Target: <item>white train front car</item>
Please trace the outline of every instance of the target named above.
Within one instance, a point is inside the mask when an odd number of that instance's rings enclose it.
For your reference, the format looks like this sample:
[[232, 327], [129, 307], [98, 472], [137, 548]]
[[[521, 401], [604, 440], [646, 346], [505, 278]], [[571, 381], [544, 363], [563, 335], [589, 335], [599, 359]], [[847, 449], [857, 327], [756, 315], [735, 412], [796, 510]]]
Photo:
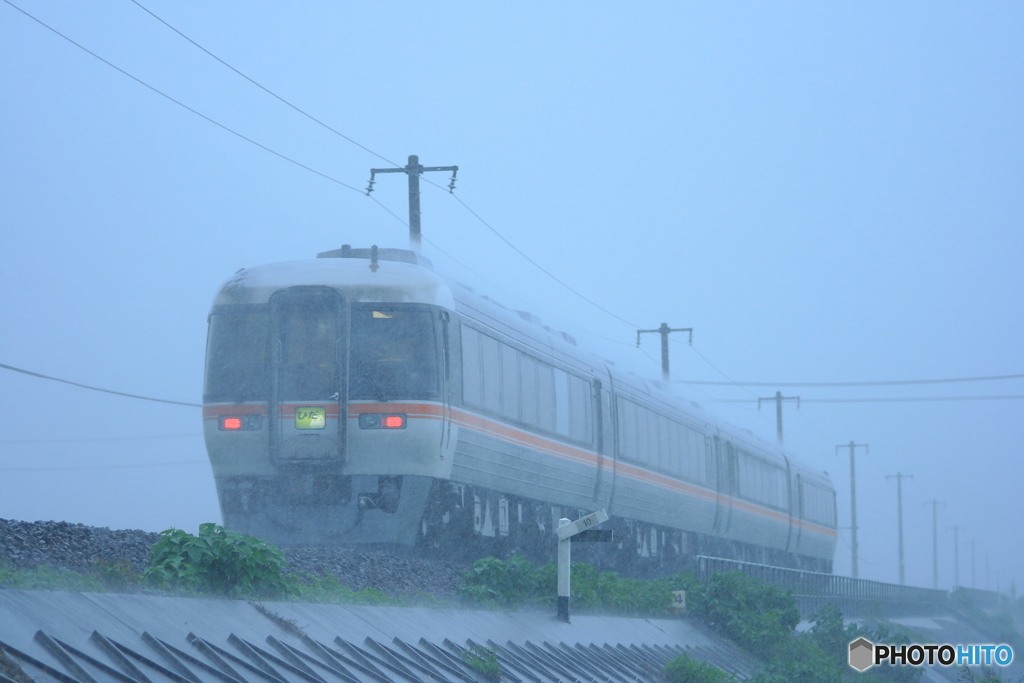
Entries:
[[376, 544], [436, 547], [495, 555], [517, 549], [537, 556], [554, 543], [555, 520], [607, 507], [616, 539], [612, 547], [594, 548], [584, 554], [606, 566], [685, 566], [686, 559], [702, 554], [829, 572], [836, 540], [835, 495], [827, 475], [807, 471], [774, 447], [720, 425], [693, 404], [581, 351], [569, 336], [549, 330], [527, 313], [510, 311], [436, 275], [421, 257], [403, 250], [345, 248], [315, 259], [242, 270], [222, 287], [211, 311], [204, 404], [205, 433], [226, 526], [282, 544]]

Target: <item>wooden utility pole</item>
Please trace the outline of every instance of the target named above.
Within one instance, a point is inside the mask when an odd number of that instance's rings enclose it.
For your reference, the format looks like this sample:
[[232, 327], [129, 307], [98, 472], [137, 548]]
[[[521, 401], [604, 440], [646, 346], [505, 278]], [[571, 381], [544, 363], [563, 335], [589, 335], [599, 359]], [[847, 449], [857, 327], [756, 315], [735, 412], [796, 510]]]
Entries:
[[764, 398], [758, 398], [758, 407], [759, 411], [763, 401], [774, 401], [776, 405], [777, 439], [780, 445], [783, 443], [783, 431], [782, 408], [782, 401], [795, 400], [799, 410], [800, 397], [783, 397], [779, 390], [774, 397]]
[[650, 330], [637, 330], [637, 347], [640, 347], [641, 338], [641, 334], [646, 333], [657, 333], [661, 335], [662, 369], [663, 379], [668, 383], [670, 379], [669, 362], [668, 334], [672, 332], [689, 332], [689, 344], [692, 345], [693, 328], [669, 328], [668, 324], [663, 322], [658, 329]]
[[448, 186], [449, 192], [453, 192], [457, 174], [458, 166], [437, 166], [427, 167], [419, 164], [418, 155], [409, 155], [407, 166], [398, 168], [380, 169], [371, 169], [371, 176], [366, 193], [368, 197], [373, 190], [376, 173], [406, 173], [408, 177], [410, 243], [413, 250], [419, 252], [421, 245], [420, 203], [419, 177], [423, 172], [451, 171], [452, 175]]
[[906, 475], [898, 472], [896, 475], [887, 475], [886, 479], [896, 478], [897, 482], [898, 506], [898, 543], [899, 565], [899, 579], [900, 585], [905, 585], [904, 550], [902, 515], [902, 493], [901, 486], [902, 478], [913, 478], [913, 475]]
[[852, 562], [852, 578], [858, 578], [858, 551], [856, 505], [855, 466], [855, 449], [859, 447], [865, 448], [866, 455], [869, 451], [869, 446], [865, 444], [856, 444], [852, 441], [847, 445], [837, 445], [836, 450], [843, 448], [849, 448], [850, 454], [851, 507], [851, 540]]
[[925, 505], [932, 505], [933, 509], [933, 588], [938, 589], [938, 563], [937, 540], [937, 506], [941, 504], [945, 507], [945, 503], [933, 499], [934, 500], [923, 504]]

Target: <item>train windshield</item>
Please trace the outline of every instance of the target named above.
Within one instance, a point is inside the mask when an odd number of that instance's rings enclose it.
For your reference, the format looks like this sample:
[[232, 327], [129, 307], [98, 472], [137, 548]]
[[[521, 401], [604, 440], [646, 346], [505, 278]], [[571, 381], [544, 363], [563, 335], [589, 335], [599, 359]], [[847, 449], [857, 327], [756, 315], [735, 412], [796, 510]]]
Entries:
[[268, 336], [269, 314], [266, 306], [246, 305], [216, 306], [210, 318], [204, 398], [205, 402], [224, 402], [267, 401], [269, 393], [269, 356]]
[[380, 304], [354, 304], [351, 309], [350, 348], [350, 375], [349, 398], [366, 400], [421, 399], [435, 398], [439, 395], [438, 358], [432, 312], [428, 309], [410, 306], [391, 306]]

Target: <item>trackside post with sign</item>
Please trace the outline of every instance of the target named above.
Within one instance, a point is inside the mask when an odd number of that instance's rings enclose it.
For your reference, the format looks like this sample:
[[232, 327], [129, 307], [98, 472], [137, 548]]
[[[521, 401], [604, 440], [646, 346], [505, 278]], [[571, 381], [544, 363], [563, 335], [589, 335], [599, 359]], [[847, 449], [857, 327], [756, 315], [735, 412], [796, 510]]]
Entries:
[[557, 618], [568, 623], [569, 619], [571, 544], [573, 537], [585, 531], [590, 536], [587, 540], [611, 541], [610, 533], [606, 539], [603, 533], [600, 538], [595, 538], [591, 528], [608, 520], [609, 516], [606, 510], [602, 509], [573, 522], [567, 518], [560, 518], [556, 532], [559, 539], [558, 544], [557, 581]]

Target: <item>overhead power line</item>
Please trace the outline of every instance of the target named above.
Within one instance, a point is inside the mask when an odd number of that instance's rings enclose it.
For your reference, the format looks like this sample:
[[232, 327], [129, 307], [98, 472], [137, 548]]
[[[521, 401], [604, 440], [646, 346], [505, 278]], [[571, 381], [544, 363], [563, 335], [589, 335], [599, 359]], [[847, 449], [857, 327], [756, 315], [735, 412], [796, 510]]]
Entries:
[[[1012, 400], [1024, 400], [1024, 395], [993, 395], [991, 396], [957, 396], [935, 397], [902, 397], [880, 398], [842, 398], [802, 399], [802, 403], [876, 403], [899, 402], [932, 402], [965, 401]], [[751, 399], [723, 399], [715, 401], [721, 403], [753, 403]]]
[[87, 470], [128, 469], [155, 467], [208, 464], [210, 460], [193, 460], [191, 461], [182, 461], [155, 463], [146, 463], [119, 465], [81, 466], [55, 467], [11, 468], [0, 468], [1, 472], [35, 472], [54, 471]]
[[[131, 0], [134, 4], [209, 56], [273, 97], [343, 139], [371, 154], [395, 166], [399, 165], [328, 125], [269, 89], [216, 55], [144, 6], [136, 0]], [[581, 299], [616, 319], [635, 328], [636, 325], [603, 307], [568, 285], [523, 252], [485, 220], [460, 198], [449, 191], [452, 196], [472, 215], [500, 239], [527, 261], [557, 283]], [[424, 182], [439, 187], [436, 183], [424, 178]]]
[[842, 382], [737, 382], [680, 380], [679, 383], [693, 385], [716, 386], [723, 386], [734, 385], [738, 386], [785, 387], [852, 387], [875, 386], [919, 385], [934, 384], [972, 382], [1017, 379], [1024, 378], [1024, 374], [1011, 374], [1006, 375], [954, 378], [914, 380], [862, 381]]
[[397, 164], [353, 139], [345, 135], [277, 94], [225, 61], [141, 4], [136, 0], [132, 0], [133, 3], [193, 45], [223, 65], [284, 104], [331, 132], [367, 152], [393, 165]]
[[183, 103], [117, 66], [60, 32], [8, 0], [2, 0], [7, 4], [39, 24], [100, 61], [143, 86], [201, 118], [255, 146], [301, 168], [317, 175], [329, 181], [356, 192], [363, 194], [362, 190], [341, 181], [276, 151], [242, 134]]
[[105, 442], [131, 441], [182, 438], [191, 438], [203, 436], [203, 433], [192, 433], [188, 434], [158, 435], [147, 436], [125, 437], [112, 437], [69, 439], [24, 439], [0, 440], [0, 443], [7, 444], [49, 444], [72, 443]]
[[6, 369], [31, 376], [59, 382], [90, 390], [122, 396], [137, 399], [183, 406], [202, 408], [201, 404], [190, 403], [150, 397], [138, 395], [106, 389], [83, 384], [34, 372], [4, 364], [0, 364], [0, 368]]

